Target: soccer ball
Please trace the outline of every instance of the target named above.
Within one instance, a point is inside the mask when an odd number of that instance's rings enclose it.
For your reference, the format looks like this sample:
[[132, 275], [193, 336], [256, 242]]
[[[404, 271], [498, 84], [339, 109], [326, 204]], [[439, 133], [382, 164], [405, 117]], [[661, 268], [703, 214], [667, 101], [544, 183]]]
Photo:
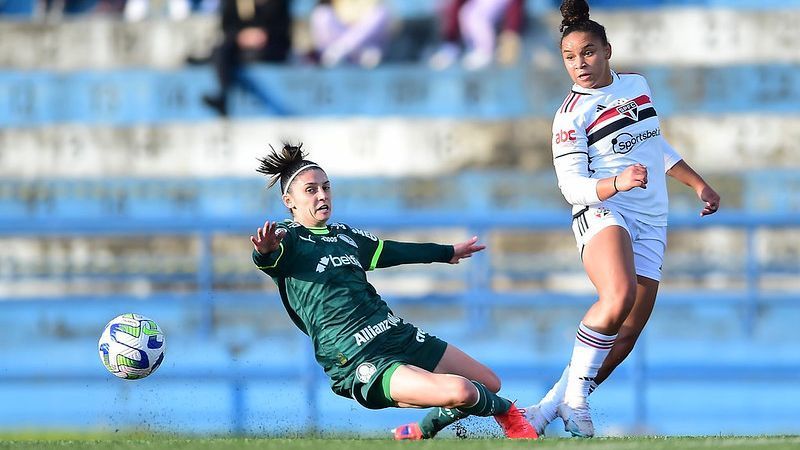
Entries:
[[100, 337], [98, 345], [100, 358], [105, 367], [115, 376], [127, 379], [137, 379], [146, 377], [155, 371], [163, 361], [165, 350], [165, 338], [162, 330], [153, 320], [138, 314], [131, 313], [118, 316], [111, 320], [105, 327]]

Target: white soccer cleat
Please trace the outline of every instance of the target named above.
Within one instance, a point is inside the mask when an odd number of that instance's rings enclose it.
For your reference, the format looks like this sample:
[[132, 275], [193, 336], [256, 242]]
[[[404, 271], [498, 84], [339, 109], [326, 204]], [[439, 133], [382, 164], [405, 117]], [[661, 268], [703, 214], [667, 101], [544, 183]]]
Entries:
[[523, 409], [523, 412], [526, 418], [536, 430], [539, 436], [544, 436], [544, 432], [547, 426], [555, 417], [551, 418], [548, 418], [541, 409], [540, 404], [536, 404]]
[[578, 406], [572, 407], [563, 402], [558, 408], [559, 415], [564, 419], [565, 430], [575, 437], [590, 438], [594, 436], [594, 428], [588, 403], [584, 403]]

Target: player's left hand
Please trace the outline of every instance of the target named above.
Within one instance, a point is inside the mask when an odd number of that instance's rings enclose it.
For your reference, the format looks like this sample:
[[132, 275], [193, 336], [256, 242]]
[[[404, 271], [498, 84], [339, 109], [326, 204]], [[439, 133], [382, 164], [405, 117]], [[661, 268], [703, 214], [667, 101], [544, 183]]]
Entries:
[[458, 264], [461, 259], [467, 258], [471, 257], [473, 253], [483, 250], [486, 248], [484, 245], [477, 245], [478, 237], [474, 235], [472, 238], [464, 242], [458, 243], [453, 245], [454, 249], [454, 254], [452, 258], [449, 262], [451, 264]]
[[704, 207], [700, 214], [702, 216], [710, 215], [718, 211], [720, 203], [720, 197], [717, 193], [713, 188], [706, 184], [698, 193], [699, 199], [704, 202]]

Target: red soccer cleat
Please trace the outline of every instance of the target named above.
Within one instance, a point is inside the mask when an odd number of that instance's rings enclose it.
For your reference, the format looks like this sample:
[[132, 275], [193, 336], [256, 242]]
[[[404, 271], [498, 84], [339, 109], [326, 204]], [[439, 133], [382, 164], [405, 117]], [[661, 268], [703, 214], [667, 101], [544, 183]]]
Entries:
[[515, 403], [512, 404], [508, 411], [502, 414], [495, 415], [494, 418], [501, 427], [506, 437], [510, 439], [538, 439], [539, 436], [534, 427], [525, 418], [523, 410], [516, 407]]
[[412, 423], [408, 424], [402, 425], [393, 430], [395, 440], [422, 440], [423, 438], [422, 431], [417, 423]]

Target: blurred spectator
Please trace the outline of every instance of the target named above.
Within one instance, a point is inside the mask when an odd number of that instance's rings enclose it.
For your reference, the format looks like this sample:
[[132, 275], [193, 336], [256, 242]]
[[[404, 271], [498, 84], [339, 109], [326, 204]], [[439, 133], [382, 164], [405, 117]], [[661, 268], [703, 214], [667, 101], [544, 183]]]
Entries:
[[219, 92], [203, 96], [204, 103], [223, 116], [227, 116], [229, 92], [243, 62], [258, 62], [281, 63], [286, 62], [291, 52], [291, 29], [290, 0], [222, 0], [222, 27], [223, 33], [222, 42], [213, 50], [212, 57], [219, 85]]
[[312, 10], [310, 18], [310, 30], [316, 56], [321, 64], [327, 67], [335, 66], [343, 62], [356, 63], [369, 68], [377, 66], [383, 58], [389, 34], [390, 15], [387, 9], [380, 0], [320, 0]]
[[122, 14], [127, 3], [127, 0], [99, 0], [95, 8], [94, 12], [101, 14], [109, 14], [118, 15]]
[[442, 44], [429, 60], [430, 66], [439, 70], [449, 67], [463, 55], [462, 63], [465, 68], [472, 70], [483, 68], [495, 61], [507, 65], [515, 63], [519, 57], [525, 14], [524, 0], [447, 0], [442, 11]]

